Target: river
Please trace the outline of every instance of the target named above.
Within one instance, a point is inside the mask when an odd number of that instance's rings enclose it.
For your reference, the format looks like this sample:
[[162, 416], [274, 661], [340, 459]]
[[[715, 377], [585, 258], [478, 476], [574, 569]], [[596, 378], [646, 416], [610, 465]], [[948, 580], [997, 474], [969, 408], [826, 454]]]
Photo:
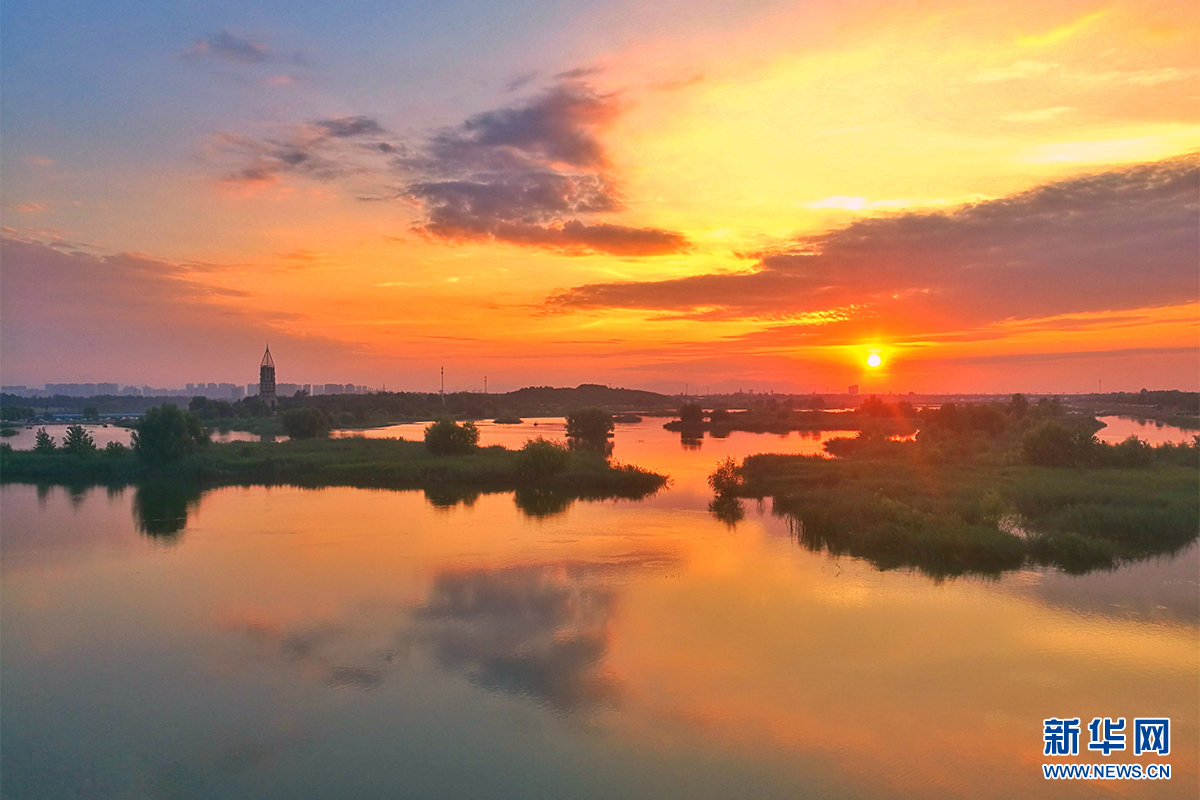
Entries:
[[[1200, 558], [1195, 544], [1179, 555], [1079, 577], [1041, 570], [941, 581], [808, 551], [793, 541], [784, 522], [752, 503], [734, 527], [712, 516], [704, 477], [722, 457], [764, 452], [818, 452], [823, 436], [739, 434], [687, 443], [649, 419], [617, 427], [613, 458], [670, 473], [672, 487], [645, 501], [580, 501], [536, 515], [518, 507], [511, 492], [432, 502], [422, 491], [229, 487], [155, 503], [138, 491], [0, 486], [0, 547], [2, 796], [6, 798], [575, 798], [829, 798], [1196, 797], [1200, 776]], [[1169, 756], [1091, 753], [1062, 763], [1169, 763], [1170, 781], [1044, 781], [1043, 718], [1076, 717], [1100, 717], [1171, 717]], [[518, 445], [531, 435], [562, 436], [561, 419], [513, 426], [481, 425], [484, 443]], [[366, 433], [419, 436], [420, 425]]]

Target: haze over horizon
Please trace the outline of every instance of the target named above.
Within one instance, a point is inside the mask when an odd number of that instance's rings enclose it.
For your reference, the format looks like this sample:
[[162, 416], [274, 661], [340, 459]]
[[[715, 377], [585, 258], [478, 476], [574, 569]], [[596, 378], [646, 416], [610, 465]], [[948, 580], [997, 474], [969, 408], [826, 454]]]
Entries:
[[51, 0], [3, 7], [1, 33], [0, 371], [4, 384], [252, 382], [268, 339], [283, 383], [348, 382], [434, 392], [444, 364], [448, 391], [545, 385], [605, 384], [662, 391], [861, 387], [863, 392], [1066, 393], [1200, 388], [1200, 46], [1196, 3], [1066, 0], [988, 4], [875, 0], [503, 3], [274, 2], [169, 4]]

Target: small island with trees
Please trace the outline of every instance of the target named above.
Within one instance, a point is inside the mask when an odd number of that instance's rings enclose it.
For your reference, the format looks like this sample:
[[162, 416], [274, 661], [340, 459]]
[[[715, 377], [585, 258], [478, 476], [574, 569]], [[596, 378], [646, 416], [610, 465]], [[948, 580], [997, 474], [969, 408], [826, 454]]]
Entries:
[[[1054, 566], [1073, 573], [1112, 568], [1134, 560], [1176, 552], [1196, 541], [1200, 527], [1200, 436], [1187, 443], [1152, 446], [1132, 436], [1118, 444], [1103, 443], [1094, 436], [1101, 422], [1049, 400], [1034, 404], [1015, 394], [1008, 403], [942, 406], [918, 411], [876, 400], [863, 404], [882, 424], [864, 424], [855, 436], [830, 439], [823, 446], [830, 457], [763, 454], [722, 462], [708, 478], [715, 495], [709, 510], [732, 525], [744, 516], [743, 498], [771, 499], [772, 512], [786, 520], [798, 542], [811, 549], [865, 558], [881, 569], [911, 567], [938, 577], [968, 573], [996, 574], [1028, 565]], [[920, 428], [916, 437], [899, 440], [891, 434], [900, 418], [913, 420]]]
[[[69, 426], [61, 446], [43, 428], [37, 432], [34, 449], [21, 452], [0, 444], [0, 478], [5, 482], [40, 482], [111, 485], [155, 481], [189, 481], [205, 487], [224, 485], [352, 486], [374, 488], [452, 487], [499, 491], [535, 488], [584, 497], [643, 497], [666, 485], [667, 477], [637, 467], [612, 463], [604, 454], [605, 435], [589, 439], [584, 431], [564, 444], [538, 437], [515, 451], [501, 446], [480, 447], [477, 426], [444, 417], [427, 426], [423, 442], [392, 438], [328, 437], [331, 423], [318, 407], [290, 409], [279, 416], [289, 442], [213, 442], [197, 414], [168, 403], [149, 409], [137, 422], [130, 447], [114, 442], [100, 450], [82, 425]], [[604, 412], [590, 411], [593, 427]]]

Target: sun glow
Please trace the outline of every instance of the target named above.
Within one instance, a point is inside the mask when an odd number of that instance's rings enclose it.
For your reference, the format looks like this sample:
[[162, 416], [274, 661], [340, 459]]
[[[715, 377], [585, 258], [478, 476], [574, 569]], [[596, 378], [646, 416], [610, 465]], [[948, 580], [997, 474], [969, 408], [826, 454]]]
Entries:
[[867, 365], [872, 368], [878, 367], [882, 364], [882, 360], [880, 355], [876, 353], [873, 353], [868, 356], [867, 361]]

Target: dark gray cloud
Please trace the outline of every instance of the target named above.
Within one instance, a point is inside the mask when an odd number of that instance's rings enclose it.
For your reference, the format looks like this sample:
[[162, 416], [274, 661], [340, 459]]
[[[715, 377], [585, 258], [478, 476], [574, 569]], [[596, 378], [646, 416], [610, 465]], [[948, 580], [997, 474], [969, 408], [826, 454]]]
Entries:
[[555, 77], [560, 80], [569, 81], [580, 80], [598, 74], [604, 70], [598, 67], [578, 67], [558, 73]]
[[603, 148], [595, 133], [614, 119], [618, 112], [616, 100], [612, 95], [599, 95], [586, 86], [560, 85], [523, 104], [489, 111], [470, 117], [459, 126], [438, 132], [427, 142], [428, 160], [421, 165], [428, 169], [452, 172], [522, 168], [527, 169], [561, 166], [579, 169], [599, 169], [607, 165]]
[[636, 571], [677, 568], [678, 558], [666, 553], [635, 553], [607, 562], [564, 562], [518, 565], [504, 568], [445, 571], [436, 575], [425, 603], [414, 612], [420, 626], [417, 639], [430, 643], [439, 662], [446, 670], [466, 674], [470, 680], [490, 690], [530, 697], [556, 711], [567, 712], [594, 705], [611, 705], [620, 698], [620, 685], [604, 668], [611, 635], [611, 621], [618, 595], [609, 582]]
[[451, 240], [488, 239], [573, 253], [601, 252], [624, 255], [652, 255], [681, 252], [690, 247], [684, 235], [675, 232], [587, 221], [586, 216], [621, 211], [624, 206], [615, 180], [608, 174], [609, 162], [597, 135], [619, 113], [614, 96], [598, 94], [585, 85], [561, 84], [522, 104], [475, 115], [457, 127], [436, 132], [416, 155], [399, 163], [424, 178], [411, 182], [403, 194], [422, 203], [428, 218], [417, 227], [425, 235]]
[[538, 77], [538, 71], [529, 71], [518, 75], [513, 78], [504, 85], [504, 92], [514, 92], [523, 89], [533, 83]]
[[596, 217], [624, 210], [624, 203], [598, 134], [619, 114], [615, 96], [599, 94], [582, 83], [561, 83], [524, 102], [474, 115], [456, 126], [436, 131], [412, 147], [388, 138], [388, 131], [373, 117], [355, 116], [321, 120], [293, 127], [276, 136], [259, 138], [220, 133], [215, 139], [218, 150], [232, 153], [237, 166], [224, 177], [227, 181], [253, 184], [271, 181], [287, 173], [324, 181], [347, 180], [368, 184], [355, 193], [361, 200], [406, 200], [420, 207], [424, 216], [414, 227], [423, 236], [450, 241], [498, 241], [574, 254], [600, 253], [640, 256], [685, 252], [691, 245], [682, 233], [598, 221]]
[[178, 58], [186, 60], [213, 59], [239, 65], [246, 66], [283, 62], [299, 66], [306, 66], [306, 58], [300, 52], [280, 53], [264, 42], [253, 40], [225, 30], [195, 40], [189, 45], [177, 53]]
[[322, 120], [316, 121], [315, 125], [327, 131], [330, 137], [339, 138], [349, 138], [368, 135], [380, 136], [386, 134], [386, 130], [374, 119], [364, 116], [352, 116], [346, 117]]
[[[822, 341], [839, 327], [856, 337], [864, 324], [882, 324], [916, 332], [1009, 319], [1026, 319], [1086, 311], [1127, 309], [1193, 302], [1200, 294], [1196, 255], [1200, 250], [1200, 160], [1194, 155], [1051, 183], [1005, 198], [968, 205], [950, 212], [911, 213], [861, 220], [827, 233], [798, 239], [789, 246], [757, 254], [756, 269], [747, 273], [711, 274], [666, 281], [593, 284], [569, 289], [548, 299], [549, 308], [637, 308], [711, 318], [780, 317], [816, 312], [834, 312], [821, 330]], [[813, 325], [795, 328], [798, 336], [815, 335]]]
[[376, 175], [386, 164], [378, 159], [385, 157], [395, 157], [401, 150], [401, 145], [385, 140], [389, 132], [376, 120], [365, 115], [317, 120], [288, 128], [276, 137], [256, 138], [227, 133], [219, 133], [213, 138], [217, 150], [229, 153], [239, 165], [234, 172], [227, 174], [224, 180], [236, 182], [269, 182], [282, 174], [293, 173], [321, 181], [331, 181], [355, 175]]

